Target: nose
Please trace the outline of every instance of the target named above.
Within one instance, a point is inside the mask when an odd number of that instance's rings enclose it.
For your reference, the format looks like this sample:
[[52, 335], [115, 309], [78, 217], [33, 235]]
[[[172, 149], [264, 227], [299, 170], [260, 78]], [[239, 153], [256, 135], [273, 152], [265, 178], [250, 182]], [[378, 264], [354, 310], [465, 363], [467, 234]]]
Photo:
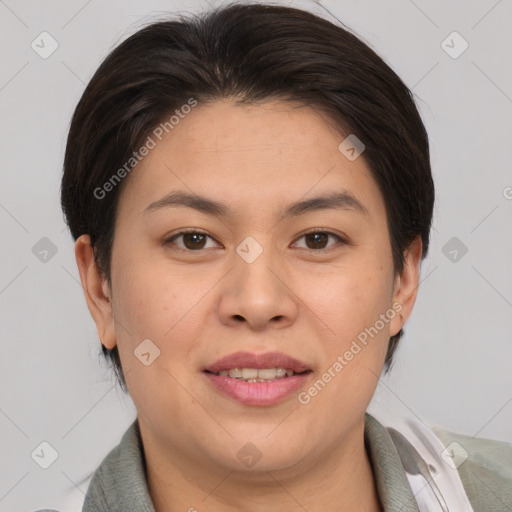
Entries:
[[226, 325], [237, 326], [244, 324], [257, 332], [269, 328], [282, 328], [290, 326], [296, 321], [299, 310], [299, 301], [293, 290], [293, 284], [277, 254], [273, 253], [271, 248], [259, 249], [250, 238], [246, 245], [240, 244], [233, 259], [233, 268], [224, 281], [218, 310], [221, 321]]

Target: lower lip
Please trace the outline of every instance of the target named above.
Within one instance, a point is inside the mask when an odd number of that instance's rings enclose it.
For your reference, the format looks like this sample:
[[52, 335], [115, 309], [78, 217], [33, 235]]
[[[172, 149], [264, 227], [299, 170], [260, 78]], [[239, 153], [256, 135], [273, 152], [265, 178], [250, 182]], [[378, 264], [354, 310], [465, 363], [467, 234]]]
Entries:
[[269, 382], [255, 382], [251, 383], [228, 377], [217, 375], [212, 373], [204, 372], [214, 386], [220, 391], [241, 403], [248, 405], [255, 405], [259, 406], [272, 405], [278, 403], [300, 389], [310, 377], [311, 372], [303, 374], [291, 376]]

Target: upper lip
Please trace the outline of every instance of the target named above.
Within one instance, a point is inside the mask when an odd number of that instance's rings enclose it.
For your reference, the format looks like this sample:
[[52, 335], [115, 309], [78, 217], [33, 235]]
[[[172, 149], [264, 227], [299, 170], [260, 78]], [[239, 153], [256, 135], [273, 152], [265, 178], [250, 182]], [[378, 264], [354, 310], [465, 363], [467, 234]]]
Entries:
[[276, 368], [292, 369], [295, 373], [301, 373], [310, 369], [307, 364], [286, 354], [279, 352], [268, 352], [259, 354], [247, 352], [237, 352], [226, 356], [218, 360], [214, 363], [205, 368], [205, 370], [213, 373], [217, 373], [224, 370], [228, 370], [236, 368], [251, 368], [255, 369]]

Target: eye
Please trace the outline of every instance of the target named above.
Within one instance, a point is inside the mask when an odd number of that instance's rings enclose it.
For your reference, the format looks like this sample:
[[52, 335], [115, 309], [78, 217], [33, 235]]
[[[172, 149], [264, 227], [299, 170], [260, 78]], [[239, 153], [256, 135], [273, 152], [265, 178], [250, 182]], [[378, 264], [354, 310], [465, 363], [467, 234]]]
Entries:
[[306, 243], [306, 247], [299, 247], [301, 248], [310, 249], [314, 250], [318, 252], [324, 251], [329, 249], [329, 247], [325, 245], [328, 244], [329, 238], [338, 240], [338, 242], [343, 243], [347, 242], [340, 236], [330, 232], [322, 231], [313, 231], [303, 234], [298, 240], [305, 238]]
[[[207, 239], [213, 240], [213, 238], [205, 233], [195, 230], [187, 230], [185, 231], [181, 231], [175, 234], [168, 238], [164, 241], [164, 245], [172, 244], [176, 245], [181, 249], [191, 251], [196, 251], [201, 250], [207, 248], [206, 243]], [[182, 244], [176, 244], [175, 240], [182, 238]]]

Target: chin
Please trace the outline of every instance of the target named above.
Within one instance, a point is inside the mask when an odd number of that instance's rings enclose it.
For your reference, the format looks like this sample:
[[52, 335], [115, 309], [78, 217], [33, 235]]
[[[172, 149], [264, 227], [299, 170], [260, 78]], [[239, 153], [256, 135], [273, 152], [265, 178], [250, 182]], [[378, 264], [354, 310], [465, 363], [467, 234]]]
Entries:
[[221, 453], [211, 453], [212, 460], [217, 460], [220, 466], [224, 466], [226, 470], [242, 474], [254, 475], [255, 474], [285, 470], [298, 464], [303, 460], [304, 454], [298, 452], [297, 443], [290, 443], [284, 446], [282, 440], [277, 437], [272, 441], [270, 438], [251, 441], [251, 436], [237, 436], [237, 442], [233, 442], [229, 448]]

